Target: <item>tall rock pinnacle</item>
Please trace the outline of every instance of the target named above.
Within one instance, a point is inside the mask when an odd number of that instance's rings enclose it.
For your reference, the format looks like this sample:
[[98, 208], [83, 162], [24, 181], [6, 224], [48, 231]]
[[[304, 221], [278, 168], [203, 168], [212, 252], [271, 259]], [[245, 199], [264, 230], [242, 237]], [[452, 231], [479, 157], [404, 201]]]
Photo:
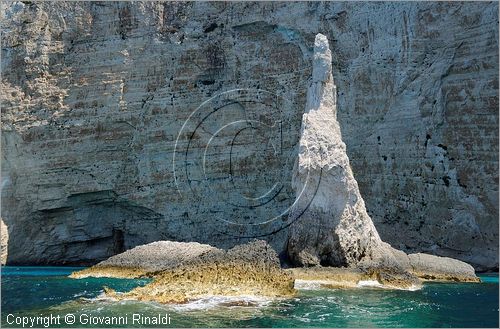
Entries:
[[294, 169], [293, 186], [297, 195], [297, 200], [290, 214], [291, 220], [295, 221], [290, 231], [288, 246], [288, 253], [292, 261], [297, 265], [305, 266], [316, 265], [348, 266], [357, 264], [366, 257], [372, 258], [374, 251], [382, 246], [382, 242], [367, 212], [351, 169], [337, 118], [336, 91], [332, 73], [332, 56], [326, 36], [318, 33], [315, 38], [312, 80], [308, 89], [306, 107], [302, 119], [301, 133], [298, 160]]

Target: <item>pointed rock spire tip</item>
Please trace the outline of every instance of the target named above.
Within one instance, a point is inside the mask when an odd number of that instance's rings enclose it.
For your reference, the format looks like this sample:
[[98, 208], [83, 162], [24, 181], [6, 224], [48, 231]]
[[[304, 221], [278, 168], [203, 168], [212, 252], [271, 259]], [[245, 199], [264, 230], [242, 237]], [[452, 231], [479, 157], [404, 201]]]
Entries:
[[313, 82], [325, 82], [332, 79], [332, 57], [327, 37], [319, 32], [315, 38], [314, 50], [313, 67]]
[[318, 33], [315, 38], [315, 42], [314, 46], [315, 48], [315, 52], [320, 51], [324, 51], [329, 50], [329, 44], [328, 40], [326, 36], [320, 33]]

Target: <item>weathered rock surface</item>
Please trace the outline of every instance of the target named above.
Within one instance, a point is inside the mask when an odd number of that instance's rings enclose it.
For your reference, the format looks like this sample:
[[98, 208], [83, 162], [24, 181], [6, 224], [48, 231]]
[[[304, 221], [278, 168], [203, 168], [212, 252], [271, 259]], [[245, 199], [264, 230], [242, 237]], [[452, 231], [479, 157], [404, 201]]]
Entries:
[[[398, 258], [401, 266], [375, 266], [342, 268], [315, 266], [316, 267], [294, 268], [285, 270], [295, 277], [295, 286], [297, 289], [320, 288], [358, 288], [364, 285], [369, 284], [386, 288], [413, 290], [421, 288], [423, 281], [446, 281], [469, 282], [481, 282], [475, 274], [473, 267], [463, 262], [448, 258], [435, 256], [424, 254], [414, 254], [406, 255], [401, 252]], [[406, 261], [409, 267], [403, 266]]]
[[72, 273], [70, 277], [74, 278], [97, 277], [135, 278], [144, 277], [151, 277], [158, 272], [178, 267], [181, 263], [189, 261], [207, 252], [217, 250], [217, 248], [207, 245], [194, 242], [188, 243], [165, 241], [159, 241], [148, 244], [139, 246], [109, 258], [89, 268]]
[[216, 295], [229, 296], [243, 296], [247, 295], [273, 297], [282, 297], [293, 296], [295, 293], [293, 276], [281, 269], [277, 253], [264, 241], [259, 240], [237, 246], [227, 251], [217, 249], [211, 250], [171, 268], [155, 274], [154, 281], [143, 287], [138, 287], [127, 293], [119, 294], [107, 288], [107, 295], [121, 299], [134, 299], [152, 301], [163, 303], [182, 303], [199, 298]]
[[287, 269], [295, 277], [295, 286], [297, 289], [322, 288], [332, 289], [347, 288], [359, 288], [365, 286], [371, 286], [395, 289], [414, 290], [421, 288], [421, 281], [415, 276], [410, 273], [403, 271], [395, 271], [395, 268], [385, 269], [374, 269], [364, 270], [357, 268], [340, 268], [315, 266], [317, 267]]
[[[2, 70], [1, 93], [2, 123], [2, 216], [11, 234], [8, 261], [13, 264], [93, 264], [135, 246], [159, 240], [196, 241], [226, 248], [258, 236], [269, 241], [280, 253], [286, 249], [289, 224], [287, 211], [296, 197], [291, 181], [298, 143], [312, 60], [312, 46], [315, 34], [322, 30], [331, 43], [340, 111], [338, 117], [352, 168], [368, 211], [383, 240], [407, 252], [426, 252], [463, 259], [479, 269], [498, 268], [498, 2], [411, 2], [407, 3], [299, 2], [291, 3], [143, 2], [15, 2], [2, 4]], [[181, 128], [196, 108], [214, 96], [234, 88], [264, 89], [280, 95], [285, 106], [261, 96], [260, 103], [238, 102], [220, 109], [201, 123], [203, 117], [217, 106], [215, 101]], [[264, 124], [230, 126], [208, 144], [211, 136], [227, 123], [247, 118]], [[232, 143], [235, 132], [245, 128]], [[208, 153], [203, 171], [203, 154]], [[175, 157], [177, 171], [171, 170]]]
[[417, 254], [408, 256], [402, 251], [397, 250], [381, 240], [367, 212], [356, 181], [353, 175], [337, 119], [336, 89], [332, 73], [332, 56], [326, 36], [319, 34], [315, 37], [312, 78], [307, 95], [307, 103], [302, 122], [298, 159], [294, 171], [293, 185], [296, 191], [297, 201], [290, 215], [292, 224], [288, 244], [288, 255], [294, 264], [300, 266], [312, 266], [325, 265], [339, 267], [344, 266], [363, 269], [371, 277], [376, 277], [379, 282], [386, 285], [408, 288], [418, 283], [417, 277], [462, 281], [478, 281], [472, 266], [457, 260], [429, 255]]
[[463, 262], [451, 258], [443, 257], [439, 257], [426, 254], [419, 253], [415, 254], [409, 254], [408, 257], [412, 268], [411, 271], [419, 277], [426, 280], [449, 281], [474, 282], [478, 282], [479, 280], [476, 276], [473, 267]]
[[8, 238], [9, 240], [8, 233], [8, 229], [6, 225], [4, 223], [2, 219], [0, 219], [0, 242], [1, 240], [0, 247], [0, 263], [3, 265], [7, 264], [6, 263], [8, 252]]
[[302, 122], [298, 160], [294, 169], [293, 186], [296, 190], [297, 200], [290, 214], [291, 227], [288, 243], [288, 255], [295, 264], [301, 266], [321, 265], [340, 266], [355, 266], [365, 257], [371, 258], [374, 249], [380, 248], [381, 242], [379, 235], [366, 211], [365, 206], [352, 172], [337, 120], [336, 89], [332, 74], [332, 56], [326, 36], [319, 34], [315, 37], [312, 78], [311, 84], [308, 89], [306, 107]]

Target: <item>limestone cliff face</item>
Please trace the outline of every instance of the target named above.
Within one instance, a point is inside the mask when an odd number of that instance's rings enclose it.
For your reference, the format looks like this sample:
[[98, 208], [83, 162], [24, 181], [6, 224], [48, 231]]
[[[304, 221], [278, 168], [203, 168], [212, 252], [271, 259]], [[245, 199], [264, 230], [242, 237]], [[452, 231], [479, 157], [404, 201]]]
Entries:
[[197, 241], [226, 248], [254, 237], [267, 239], [279, 252], [285, 250], [290, 226], [289, 211], [296, 197], [291, 183], [294, 161], [298, 153], [301, 121], [312, 67], [314, 36], [321, 31], [330, 41], [339, 108], [338, 119], [353, 171], [368, 211], [383, 240], [404, 251], [422, 251], [463, 259], [480, 269], [498, 267], [498, 3], [120, 3], [20, 3], [2, 4], [2, 217], [9, 230], [8, 262], [15, 263], [93, 263], [136, 245], [158, 240]]

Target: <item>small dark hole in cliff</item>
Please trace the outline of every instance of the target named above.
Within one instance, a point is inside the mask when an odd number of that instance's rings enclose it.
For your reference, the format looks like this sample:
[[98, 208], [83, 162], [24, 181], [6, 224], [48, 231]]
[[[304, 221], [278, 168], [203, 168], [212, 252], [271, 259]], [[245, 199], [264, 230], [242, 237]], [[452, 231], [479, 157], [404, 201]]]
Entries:
[[207, 27], [204, 29], [204, 33], [208, 33], [214, 31], [218, 26], [218, 24], [214, 22], [215, 23], [212, 23]]
[[211, 85], [215, 83], [215, 80], [201, 80], [200, 82], [204, 85]]
[[426, 140], [424, 144], [425, 148], [426, 146], [427, 148], [428, 142], [431, 138], [432, 137], [428, 134], [426, 134]]
[[447, 146], [440, 144], [436, 145], [446, 151], [447, 150]]
[[124, 235], [123, 231], [118, 229], [113, 229], [113, 250], [114, 254], [116, 254], [121, 253], [125, 251], [125, 246], [124, 241], [125, 243]]
[[383, 157], [384, 161], [387, 161], [387, 156], [384, 155]]
[[450, 178], [449, 176], [445, 176], [443, 177], [442, 178], [442, 179], [444, 183], [448, 188], [450, 184]]
[[321, 259], [320, 261], [320, 265], [326, 267], [331, 265], [329, 261], [326, 259]]

